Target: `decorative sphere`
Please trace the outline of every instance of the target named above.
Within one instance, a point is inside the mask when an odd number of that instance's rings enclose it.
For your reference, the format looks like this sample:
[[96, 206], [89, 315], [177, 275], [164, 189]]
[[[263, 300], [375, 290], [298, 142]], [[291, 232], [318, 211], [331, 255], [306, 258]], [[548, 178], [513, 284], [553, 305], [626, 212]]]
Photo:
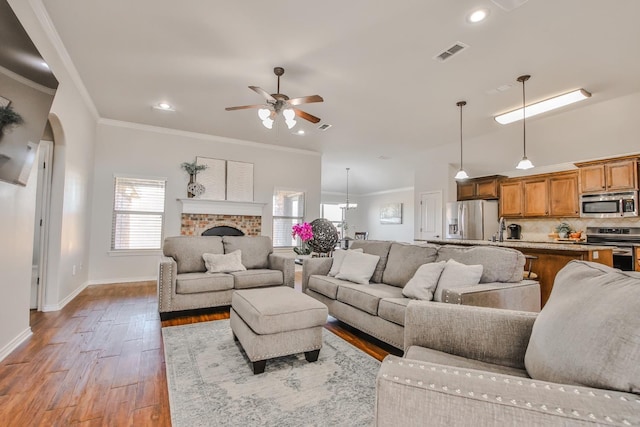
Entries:
[[329, 221], [323, 218], [319, 218], [312, 221], [311, 224], [313, 232], [313, 238], [306, 243], [316, 252], [321, 253], [327, 253], [333, 251], [338, 241], [338, 233], [336, 227]]

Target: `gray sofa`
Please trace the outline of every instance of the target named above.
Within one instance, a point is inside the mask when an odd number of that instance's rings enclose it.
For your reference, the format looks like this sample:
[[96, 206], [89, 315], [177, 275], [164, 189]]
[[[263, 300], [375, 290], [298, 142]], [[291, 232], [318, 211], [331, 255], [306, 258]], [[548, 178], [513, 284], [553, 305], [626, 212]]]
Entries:
[[401, 358], [391, 355], [384, 359], [376, 381], [376, 426], [420, 426], [427, 425], [484, 426], [598, 426], [603, 425], [640, 426], [640, 274], [616, 270], [600, 264], [573, 260], [558, 273], [548, 302], [539, 314], [535, 313], [414, 301], [408, 305], [405, 323], [405, 356]]
[[[523, 280], [524, 256], [521, 252], [507, 248], [481, 246], [473, 247], [425, 244], [417, 245], [385, 241], [355, 240], [350, 249], [361, 249], [380, 258], [369, 285], [361, 285], [328, 276], [334, 258], [306, 258], [303, 263], [302, 290], [306, 293], [327, 305], [330, 315], [401, 350], [404, 344], [405, 310], [411, 299], [403, 297], [402, 289], [422, 264], [452, 259], [464, 264], [483, 264], [483, 271], [480, 284], [464, 288], [444, 290], [442, 300], [448, 303], [532, 311], [540, 311], [540, 291], [538, 281]], [[439, 305], [438, 301], [428, 303]]]
[[[276, 255], [273, 251], [272, 240], [267, 236], [177, 236], [166, 238], [163, 245], [163, 257], [159, 265], [158, 286], [159, 310], [161, 317], [171, 312], [230, 305], [234, 289], [244, 289], [271, 286], [294, 286], [294, 259]], [[208, 273], [203, 258], [204, 253], [227, 254], [240, 249], [242, 265], [248, 270], [225, 273]]]

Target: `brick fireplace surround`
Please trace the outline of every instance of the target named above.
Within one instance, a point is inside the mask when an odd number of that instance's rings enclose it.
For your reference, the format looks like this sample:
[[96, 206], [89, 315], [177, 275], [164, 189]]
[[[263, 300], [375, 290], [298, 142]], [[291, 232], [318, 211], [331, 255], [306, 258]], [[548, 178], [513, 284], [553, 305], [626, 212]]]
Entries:
[[237, 228], [249, 236], [261, 236], [262, 210], [266, 204], [253, 202], [240, 202], [194, 199], [178, 199], [182, 205], [180, 235], [198, 236], [208, 229], [217, 226], [227, 226]]
[[228, 226], [236, 228], [242, 231], [245, 235], [252, 236], [257, 236], [261, 235], [261, 216], [241, 215], [198, 214], [183, 213], [181, 216], [181, 235], [195, 236], [199, 236], [207, 229], [217, 226]]

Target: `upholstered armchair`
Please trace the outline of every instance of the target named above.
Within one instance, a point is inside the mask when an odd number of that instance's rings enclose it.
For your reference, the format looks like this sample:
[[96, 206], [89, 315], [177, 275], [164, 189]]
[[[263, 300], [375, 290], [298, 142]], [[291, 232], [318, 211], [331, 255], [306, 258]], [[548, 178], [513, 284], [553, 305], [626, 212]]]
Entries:
[[540, 313], [523, 312], [461, 305], [435, 304], [413, 301], [407, 307], [405, 321], [405, 354], [403, 358], [390, 355], [383, 362], [377, 379], [376, 426], [511, 426], [640, 425], [640, 274], [619, 271], [599, 264], [573, 260], [557, 275], [551, 297]]

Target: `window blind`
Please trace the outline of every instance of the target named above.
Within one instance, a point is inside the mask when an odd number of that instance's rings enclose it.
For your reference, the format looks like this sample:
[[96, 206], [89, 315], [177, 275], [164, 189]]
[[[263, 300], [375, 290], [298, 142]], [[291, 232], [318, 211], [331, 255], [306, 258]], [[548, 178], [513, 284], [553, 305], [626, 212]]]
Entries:
[[296, 246], [297, 242], [291, 235], [293, 225], [304, 222], [305, 193], [300, 191], [292, 190], [281, 190], [275, 189], [273, 199], [273, 243], [274, 247], [287, 247]]
[[138, 250], [161, 249], [163, 229], [165, 197], [165, 180], [115, 177], [114, 204], [111, 243], [111, 250]]

